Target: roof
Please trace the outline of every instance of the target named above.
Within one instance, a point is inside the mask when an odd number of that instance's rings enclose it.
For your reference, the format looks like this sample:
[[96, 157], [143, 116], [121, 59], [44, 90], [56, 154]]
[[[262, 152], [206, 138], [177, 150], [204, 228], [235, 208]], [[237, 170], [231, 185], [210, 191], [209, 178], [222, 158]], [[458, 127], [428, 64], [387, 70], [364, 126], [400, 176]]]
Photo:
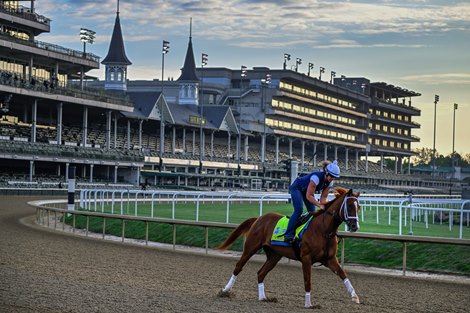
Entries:
[[115, 24], [107, 56], [103, 60], [101, 63], [106, 65], [107, 64], [131, 65], [132, 63], [127, 57], [125, 51], [120, 22], [119, 15], [119, 11], [116, 16]]
[[189, 41], [184, 64], [183, 68], [181, 70], [181, 75], [178, 79], [178, 81], [197, 81], [199, 80], [196, 74], [196, 68], [193, 50], [191, 37], [189, 37]]
[[374, 82], [369, 85], [372, 87], [386, 91], [392, 93], [399, 95], [403, 97], [421, 96], [421, 94], [401, 87], [388, 84], [384, 82]]
[[134, 104], [134, 112], [122, 112], [125, 116], [143, 119], [149, 119], [151, 114], [155, 107], [159, 98], [160, 98], [161, 92], [127, 92]]

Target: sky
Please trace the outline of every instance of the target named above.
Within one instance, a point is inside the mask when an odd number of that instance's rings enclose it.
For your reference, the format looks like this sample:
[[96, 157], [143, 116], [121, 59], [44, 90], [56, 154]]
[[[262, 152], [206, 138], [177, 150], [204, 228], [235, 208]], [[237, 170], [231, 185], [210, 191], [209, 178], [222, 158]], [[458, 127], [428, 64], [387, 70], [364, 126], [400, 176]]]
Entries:
[[[455, 151], [463, 155], [470, 153], [470, 142], [467, 136], [470, 132], [470, 1], [442, 0], [353, 0], [347, 1], [294, 0], [120, 0], [119, 9], [126, 54], [133, 64], [127, 68], [130, 80], [162, 78], [162, 40], [170, 41], [170, 51], [165, 57], [164, 77], [178, 79], [188, 44], [190, 18], [192, 18], [192, 41], [197, 66], [201, 65], [201, 53], [208, 54], [208, 67], [222, 67], [237, 69], [242, 65], [249, 67], [261, 66], [276, 69], [282, 68], [285, 53], [291, 54], [292, 58], [287, 67], [295, 65], [295, 59], [300, 58], [299, 72], [308, 72], [308, 63], [315, 63], [311, 75], [317, 77], [320, 65], [326, 69], [323, 80], [329, 80], [331, 70], [338, 76], [365, 77], [374, 82], [384, 82], [420, 93], [420, 97], [412, 97], [412, 105], [421, 110], [421, 116], [414, 119], [422, 128], [412, 130], [412, 134], [421, 138], [420, 142], [412, 144], [412, 148], [433, 148], [434, 119], [436, 115], [436, 151], [447, 156], [452, 152], [454, 103], [459, 104], [455, 116]], [[83, 45], [79, 39], [80, 27], [96, 31], [96, 42], [85, 49], [103, 59], [107, 54], [117, 11], [117, 0], [37, 0], [35, 4], [36, 13], [51, 19], [51, 33], [39, 35], [38, 40], [82, 51]], [[104, 65], [88, 74], [104, 79]], [[439, 101], [434, 114], [434, 96], [439, 94]]]

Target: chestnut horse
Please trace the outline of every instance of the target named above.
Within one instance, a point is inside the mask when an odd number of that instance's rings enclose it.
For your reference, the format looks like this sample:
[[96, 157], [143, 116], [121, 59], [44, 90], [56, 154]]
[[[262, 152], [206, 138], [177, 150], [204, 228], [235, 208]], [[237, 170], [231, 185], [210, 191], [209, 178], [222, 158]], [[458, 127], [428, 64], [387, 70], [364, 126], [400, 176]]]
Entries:
[[275, 225], [283, 215], [273, 212], [267, 213], [257, 218], [250, 218], [241, 223], [217, 249], [226, 251], [240, 235], [246, 237], [243, 253], [237, 264], [229, 281], [220, 294], [221, 297], [229, 294], [238, 275], [249, 259], [261, 248], [266, 252], [267, 260], [258, 272], [258, 292], [260, 301], [268, 301], [264, 289], [264, 280], [266, 276], [276, 265], [283, 256], [295, 260], [299, 260], [302, 264], [305, 292], [305, 308], [312, 308], [310, 293], [311, 289], [311, 267], [315, 262], [319, 262], [328, 268], [340, 277], [344, 283], [353, 302], [359, 303], [359, 298], [356, 293], [346, 274], [339, 264], [336, 256], [338, 244], [336, 235], [340, 224], [345, 221], [349, 231], [354, 232], [358, 230], [359, 224], [357, 215], [360, 208], [358, 201], [359, 194], [343, 188], [336, 187], [335, 198], [327, 203], [324, 210], [310, 222], [301, 239], [300, 246], [297, 251], [291, 246], [272, 245], [271, 240]]

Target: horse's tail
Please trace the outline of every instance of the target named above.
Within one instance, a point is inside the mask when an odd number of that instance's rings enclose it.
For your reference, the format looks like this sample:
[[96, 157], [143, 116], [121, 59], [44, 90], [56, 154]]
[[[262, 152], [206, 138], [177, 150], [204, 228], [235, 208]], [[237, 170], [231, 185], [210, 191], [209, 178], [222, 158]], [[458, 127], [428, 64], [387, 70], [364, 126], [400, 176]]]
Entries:
[[225, 241], [220, 245], [215, 248], [215, 249], [220, 250], [225, 250], [229, 248], [238, 238], [248, 233], [252, 226], [258, 218], [249, 218], [236, 227]]

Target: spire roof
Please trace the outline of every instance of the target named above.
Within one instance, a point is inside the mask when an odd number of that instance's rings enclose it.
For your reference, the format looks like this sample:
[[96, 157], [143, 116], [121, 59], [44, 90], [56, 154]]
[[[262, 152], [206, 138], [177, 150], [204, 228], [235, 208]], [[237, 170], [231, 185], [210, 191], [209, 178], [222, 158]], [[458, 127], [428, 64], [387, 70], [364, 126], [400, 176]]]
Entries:
[[193, 50], [192, 45], [192, 21], [191, 19], [190, 26], [190, 33], [188, 47], [183, 68], [181, 70], [181, 75], [178, 79], [178, 81], [197, 81], [199, 80], [196, 74], [196, 68]]
[[116, 15], [116, 18], [113, 32], [107, 56], [103, 59], [101, 63], [106, 65], [107, 64], [131, 65], [132, 63], [127, 57], [125, 51], [122, 33], [121, 28], [119, 14], [119, 10]]

